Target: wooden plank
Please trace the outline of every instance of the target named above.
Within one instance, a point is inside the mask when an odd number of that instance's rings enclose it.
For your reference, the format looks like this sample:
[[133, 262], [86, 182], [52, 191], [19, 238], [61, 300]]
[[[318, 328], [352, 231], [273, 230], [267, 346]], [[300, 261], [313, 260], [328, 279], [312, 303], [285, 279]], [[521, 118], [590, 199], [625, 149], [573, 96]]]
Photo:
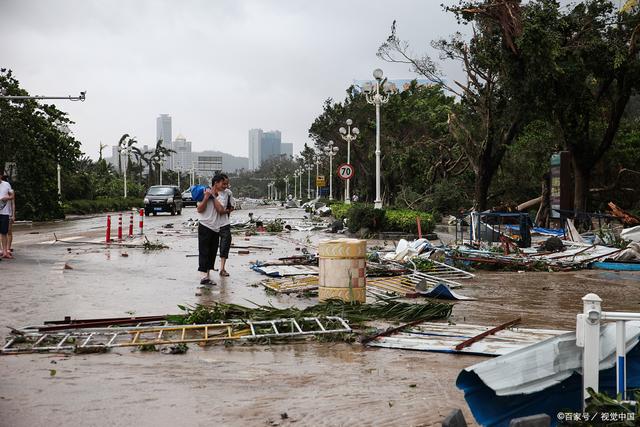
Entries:
[[505, 329], [518, 323], [522, 320], [519, 316], [518, 318], [502, 324], [498, 326], [487, 331], [477, 335], [455, 346], [455, 350], [459, 350], [472, 344], [476, 342], [489, 335], [491, 335], [501, 330]]

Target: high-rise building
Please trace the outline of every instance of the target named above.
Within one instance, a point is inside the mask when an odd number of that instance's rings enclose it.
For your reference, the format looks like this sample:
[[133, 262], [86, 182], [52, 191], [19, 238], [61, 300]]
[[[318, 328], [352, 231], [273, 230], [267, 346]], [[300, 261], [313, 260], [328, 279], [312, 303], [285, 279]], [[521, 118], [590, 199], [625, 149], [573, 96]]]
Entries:
[[273, 157], [279, 157], [281, 153], [281, 132], [276, 130], [274, 131], [264, 132], [263, 137], [261, 143], [261, 163]]
[[[157, 124], [156, 143], [158, 140], [162, 140], [162, 147], [169, 149], [173, 149], [172, 129], [172, 125], [171, 116], [167, 114], [161, 114], [157, 119]], [[174, 169], [173, 160], [174, 159], [170, 158], [165, 166], [169, 169]]]
[[249, 132], [249, 138], [248, 157], [249, 161], [248, 168], [250, 170], [254, 170], [258, 169], [261, 163], [260, 150], [260, 146], [263, 132], [262, 129], [250, 129]]
[[281, 143], [281, 154], [283, 154], [289, 157], [293, 157], [293, 143]]
[[262, 163], [270, 158], [280, 156], [281, 154], [281, 132], [277, 130], [265, 132], [261, 129], [251, 129], [249, 132], [249, 169], [254, 170], [258, 169]]

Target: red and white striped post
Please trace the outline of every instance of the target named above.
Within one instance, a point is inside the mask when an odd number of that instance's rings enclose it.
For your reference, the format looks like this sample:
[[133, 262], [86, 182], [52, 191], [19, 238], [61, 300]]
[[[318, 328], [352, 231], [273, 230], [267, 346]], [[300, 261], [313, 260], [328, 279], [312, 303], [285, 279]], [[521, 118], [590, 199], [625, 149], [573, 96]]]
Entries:
[[144, 215], [144, 209], [140, 209], [139, 212], [140, 220], [139, 218], [139, 223], [140, 235], [143, 235]]
[[122, 214], [120, 213], [118, 217], [118, 240], [121, 241], [122, 239]]
[[110, 237], [111, 223], [111, 216], [107, 214], [106, 236], [106, 243], [110, 243], [111, 239]]
[[133, 237], [134, 219], [133, 212], [130, 213], [130, 218], [129, 231], [128, 235], [131, 239]]

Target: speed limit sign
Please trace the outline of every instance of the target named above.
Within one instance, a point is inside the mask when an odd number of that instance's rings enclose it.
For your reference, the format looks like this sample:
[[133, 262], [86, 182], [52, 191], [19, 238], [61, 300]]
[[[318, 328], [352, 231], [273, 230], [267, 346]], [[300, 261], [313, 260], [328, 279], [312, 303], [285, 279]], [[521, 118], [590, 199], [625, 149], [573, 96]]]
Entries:
[[354, 175], [354, 169], [352, 165], [348, 163], [343, 163], [345, 164], [341, 164], [338, 168], [337, 173], [340, 178], [344, 180], [350, 180]]

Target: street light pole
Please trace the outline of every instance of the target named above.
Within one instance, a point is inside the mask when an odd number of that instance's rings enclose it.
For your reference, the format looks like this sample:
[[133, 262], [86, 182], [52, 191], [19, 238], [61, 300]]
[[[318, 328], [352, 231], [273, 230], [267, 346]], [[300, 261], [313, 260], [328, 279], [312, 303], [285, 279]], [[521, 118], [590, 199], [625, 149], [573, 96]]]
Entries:
[[[59, 204], [62, 204], [61, 183], [61, 170], [59, 150], [58, 149], [57, 159], [57, 163], [56, 167], [57, 171], [57, 180], [58, 200]], [[70, 130], [66, 124], [62, 123], [58, 123], [57, 127], [58, 131], [59, 131], [65, 135], [65, 137], [69, 135]]]
[[164, 160], [164, 155], [161, 155], [160, 158], [160, 168], [159, 181], [159, 185], [162, 185], [162, 168]]
[[294, 177], [294, 191], [293, 198], [295, 199], [297, 196], [297, 191], [298, 175], [298, 171], [296, 170], [293, 175]]
[[[350, 159], [350, 143], [356, 139], [359, 134], [359, 130], [357, 127], [351, 128], [352, 123], [354, 122], [350, 119], [346, 119], [347, 129], [343, 127], [340, 128], [339, 131], [343, 140], [347, 141], [347, 164], [351, 164]], [[346, 180], [344, 200], [346, 205], [351, 203], [350, 196], [350, 179]]]
[[316, 154], [316, 155], [314, 158], [316, 166], [316, 198], [318, 198], [320, 197], [319, 192], [318, 180], [319, 170], [319, 166], [321, 163], [320, 154]]
[[382, 208], [381, 189], [381, 161], [380, 138], [380, 106], [388, 102], [391, 94], [395, 92], [395, 85], [386, 81], [382, 87], [384, 95], [380, 93], [380, 88], [384, 71], [380, 69], [373, 70], [373, 76], [375, 79], [375, 84], [368, 82], [363, 85], [363, 90], [365, 94], [367, 102], [376, 106], [376, 148], [375, 152], [376, 158], [376, 198], [374, 202], [374, 206], [377, 210]]
[[123, 174], [124, 182], [124, 197], [126, 200], [127, 196], [127, 173], [128, 153], [129, 149], [130, 148], [126, 147], [121, 149], [120, 156], [123, 152], [125, 156], [124, 169], [124, 176]]
[[307, 168], [308, 174], [308, 183], [307, 194], [309, 201], [311, 198], [310, 179], [310, 177], [311, 171], [313, 167], [311, 163], [309, 163], [306, 168]]
[[329, 200], [333, 200], [333, 192], [332, 187], [333, 175], [333, 171], [332, 160], [339, 150], [338, 146], [334, 146], [334, 141], [330, 140], [327, 147], [326, 146], [324, 150], [325, 152], [329, 157], [330, 165], [329, 170], [330, 184], [330, 189]]

